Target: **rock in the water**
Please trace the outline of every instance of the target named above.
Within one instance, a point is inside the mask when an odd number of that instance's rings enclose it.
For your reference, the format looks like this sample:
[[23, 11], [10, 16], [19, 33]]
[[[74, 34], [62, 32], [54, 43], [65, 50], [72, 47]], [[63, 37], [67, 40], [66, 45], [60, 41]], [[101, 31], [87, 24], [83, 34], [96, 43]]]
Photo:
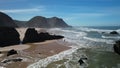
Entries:
[[111, 31], [113, 32], [110, 32], [110, 34], [119, 34], [119, 33], [115, 31]]
[[25, 43], [29, 43], [38, 42], [39, 41], [39, 37], [37, 31], [36, 32], [35, 28], [28, 28], [25, 34], [25, 36], [22, 43], [24, 44]]
[[80, 58], [80, 60], [78, 61], [80, 65], [84, 64], [85, 62], [82, 60], [87, 60], [87, 58], [83, 57], [85, 58]]
[[0, 13], [0, 27], [17, 27], [17, 26], [14, 22], [11, 17], [8, 16], [8, 15], [1, 12]]
[[20, 39], [19, 36], [20, 36], [18, 32], [17, 32], [15, 28], [5, 27], [0, 27], [0, 47], [10, 46], [11, 45], [15, 45], [20, 43]]
[[18, 54], [16, 50], [12, 49], [13, 50], [8, 51], [7, 56], [14, 55], [14, 54]]
[[115, 52], [120, 55], [120, 40], [116, 41], [116, 42], [113, 47]]

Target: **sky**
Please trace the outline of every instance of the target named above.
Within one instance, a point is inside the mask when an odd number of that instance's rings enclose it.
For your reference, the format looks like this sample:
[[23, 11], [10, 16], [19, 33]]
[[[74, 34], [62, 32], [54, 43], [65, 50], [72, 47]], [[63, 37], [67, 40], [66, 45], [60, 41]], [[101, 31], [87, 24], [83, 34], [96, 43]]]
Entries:
[[30, 20], [32, 17], [37, 16], [43, 16], [48, 18], [51, 17], [57, 17], [61, 18], [68, 24], [74, 26], [114, 26], [120, 26], [120, 0], [0, 0], [0, 11], [3, 12], [7, 14], [14, 19], [25, 21]]

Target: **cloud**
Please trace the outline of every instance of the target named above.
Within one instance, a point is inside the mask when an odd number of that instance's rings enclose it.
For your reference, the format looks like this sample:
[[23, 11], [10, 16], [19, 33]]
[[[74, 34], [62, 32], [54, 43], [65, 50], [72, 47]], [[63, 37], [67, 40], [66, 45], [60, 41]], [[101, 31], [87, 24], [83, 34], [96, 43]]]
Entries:
[[42, 8], [32, 8], [28, 9], [10, 9], [0, 10], [1, 12], [10, 13], [22, 13], [35, 12], [39, 12], [45, 10]]

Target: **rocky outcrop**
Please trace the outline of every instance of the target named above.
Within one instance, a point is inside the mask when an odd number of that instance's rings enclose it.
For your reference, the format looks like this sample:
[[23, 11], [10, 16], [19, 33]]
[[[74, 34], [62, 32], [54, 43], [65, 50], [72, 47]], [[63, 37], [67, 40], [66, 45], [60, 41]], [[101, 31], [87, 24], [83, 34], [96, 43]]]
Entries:
[[116, 41], [113, 47], [114, 48], [114, 52], [115, 52], [120, 55], [120, 40]]
[[20, 44], [20, 41], [19, 36], [20, 36], [18, 32], [17, 32], [15, 28], [5, 27], [0, 27], [0, 47], [10, 46], [11, 45]]
[[84, 60], [88, 60], [88, 59], [84, 57], [85, 58], [80, 58], [78, 62], [80, 65], [84, 64], [85, 63]]
[[25, 44], [23, 43], [27, 43], [38, 42], [39, 40], [38, 36], [39, 38], [39, 36], [37, 32], [34, 28], [28, 28], [25, 34], [25, 36], [22, 43]]
[[46, 32], [47, 33], [37, 33], [37, 31], [33, 28], [28, 28], [25, 34], [25, 36], [22, 43], [24, 44], [25, 43], [30, 43], [37, 42], [41, 42], [47, 40], [59, 39], [64, 38], [63, 36], [55, 35], [50, 35], [50, 34]]
[[18, 58], [16, 59], [9, 59], [2, 61], [2, 63], [6, 63], [15, 62], [20, 62], [24, 59]]
[[14, 22], [11, 17], [8, 16], [8, 15], [1, 12], [0, 13], [0, 27], [17, 27], [17, 26]]
[[14, 54], [18, 54], [16, 50], [12, 49], [13, 50], [8, 51], [7, 56], [14, 55]]
[[35, 17], [34, 17], [29, 21], [26, 23], [26, 26], [29, 27], [38, 27], [42, 28], [40, 27], [44, 28], [48, 28], [61, 27], [71, 27], [67, 25], [63, 20], [63, 19], [55, 17], [50, 18], [46, 18], [41, 16], [37, 16]]
[[115, 31], [111, 31], [113, 32], [110, 32], [110, 34], [115, 34], [113, 35], [118, 34], [119, 34], [119, 33]]

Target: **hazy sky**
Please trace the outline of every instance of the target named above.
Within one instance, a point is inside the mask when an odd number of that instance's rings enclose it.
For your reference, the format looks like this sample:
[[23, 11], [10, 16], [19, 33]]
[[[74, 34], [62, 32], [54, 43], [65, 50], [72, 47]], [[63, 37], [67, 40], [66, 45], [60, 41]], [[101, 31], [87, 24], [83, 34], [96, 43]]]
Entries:
[[35, 16], [39, 16], [38, 15], [47, 17], [51, 17], [55, 16], [63, 18], [67, 24], [68, 23], [69, 25], [80, 26], [95, 26], [95, 25], [99, 26], [106, 25], [104, 26], [119, 25], [120, 27], [120, 0], [0, 0], [0, 11], [7, 13], [10, 16], [14, 19], [23, 20], [28, 20]]

